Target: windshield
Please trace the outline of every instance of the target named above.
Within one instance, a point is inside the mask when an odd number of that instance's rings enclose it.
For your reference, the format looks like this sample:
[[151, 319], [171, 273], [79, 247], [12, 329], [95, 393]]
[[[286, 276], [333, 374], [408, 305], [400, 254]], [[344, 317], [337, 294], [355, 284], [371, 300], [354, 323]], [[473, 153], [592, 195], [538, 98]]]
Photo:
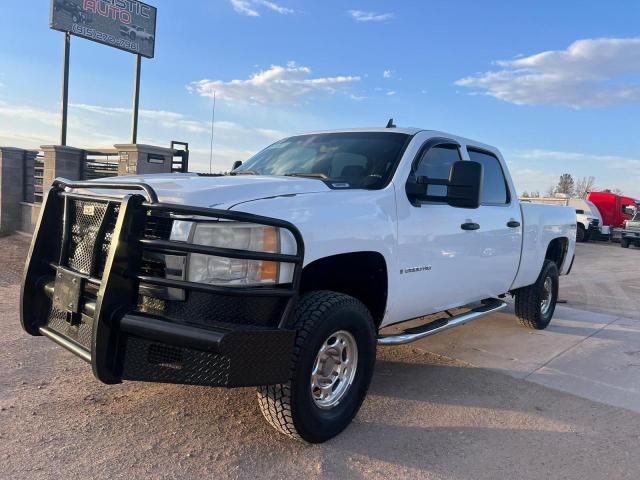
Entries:
[[387, 184], [403, 151], [409, 135], [400, 133], [384, 132], [346, 132], [297, 136], [282, 140], [266, 148], [234, 170], [234, 174], [280, 175], [302, 176], [321, 179], [334, 188], [359, 188], [372, 189], [381, 188]]

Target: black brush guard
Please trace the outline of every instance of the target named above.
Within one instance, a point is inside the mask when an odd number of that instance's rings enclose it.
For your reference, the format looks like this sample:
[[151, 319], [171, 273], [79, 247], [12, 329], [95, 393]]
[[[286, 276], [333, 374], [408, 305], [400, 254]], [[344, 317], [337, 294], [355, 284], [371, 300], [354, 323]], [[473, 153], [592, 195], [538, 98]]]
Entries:
[[[281, 220], [233, 211], [160, 203], [154, 190], [148, 184], [123, 182], [78, 182], [56, 179], [45, 197], [28, 256], [21, 291], [21, 320], [24, 330], [33, 335], [44, 335], [91, 364], [95, 378], [112, 385], [125, 379], [233, 387], [282, 383], [288, 380], [295, 332], [290, 326], [299, 288], [304, 254], [303, 240], [296, 226]], [[192, 252], [225, 257], [290, 263], [294, 265], [292, 283], [275, 287], [224, 287], [142, 274], [140, 268], [144, 251], [187, 254]], [[291, 255], [220, 248], [144, 237], [144, 228], [149, 212], [172, 216], [195, 216], [213, 219], [254, 223], [286, 229], [292, 234], [297, 245], [296, 255]], [[248, 322], [215, 322], [211, 325], [190, 323], [188, 318], [176, 322], [162, 316], [141, 312], [138, 304], [141, 285], [183, 289], [187, 296], [193, 292], [237, 298], [240, 303], [253, 298], [280, 298], [284, 305], [276, 325], [265, 326]], [[73, 226], [72, 212], [80, 205], [72, 202], [91, 202], [104, 203], [115, 219], [105, 260], [100, 276], [70, 268], [68, 258]], [[116, 190], [128, 192], [124, 197], [97, 195], [87, 190]], [[96, 243], [87, 254], [94, 259], [100, 247]], [[89, 298], [83, 294], [90, 290], [95, 293]], [[104, 218], [97, 231], [103, 232]], [[95, 215], [90, 206], [87, 214]]]

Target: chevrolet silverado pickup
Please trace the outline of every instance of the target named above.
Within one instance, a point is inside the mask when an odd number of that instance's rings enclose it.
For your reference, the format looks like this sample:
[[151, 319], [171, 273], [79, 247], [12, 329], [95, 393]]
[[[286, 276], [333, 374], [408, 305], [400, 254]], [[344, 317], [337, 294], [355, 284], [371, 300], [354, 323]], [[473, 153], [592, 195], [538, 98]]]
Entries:
[[30, 248], [21, 291], [21, 322], [28, 334], [45, 336], [89, 363], [96, 378], [108, 385], [129, 380], [229, 387], [256, 386], [259, 405], [268, 422], [284, 435], [311, 443], [322, 442], [340, 433], [357, 414], [372, 379], [377, 347], [409, 343], [507, 307], [506, 296], [514, 296], [516, 316], [525, 327], [544, 330], [552, 318], [558, 294], [559, 275], [569, 274], [574, 258], [576, 220], [574, 208], [520, 203], [506, 164], [497, 148], [458, 136], [421, 129], [383, 128], [322, 132], [289, 137], [271, 145], [224, 176], [165, 174], [120, 177], [87, 182], [56, 179], [47, 193]]

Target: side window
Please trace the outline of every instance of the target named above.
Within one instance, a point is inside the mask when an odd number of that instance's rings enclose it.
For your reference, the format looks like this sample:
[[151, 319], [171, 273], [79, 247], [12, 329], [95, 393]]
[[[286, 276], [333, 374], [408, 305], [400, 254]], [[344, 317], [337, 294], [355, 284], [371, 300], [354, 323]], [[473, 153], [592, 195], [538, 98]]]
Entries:
[[[454, 162], [461, 160], [460, 152], [457, 146], [453, 145], [439, 145], [429, 149], [420, 159], [415, 174], [418, 176], [424, 176], [435, 179], [448, 179], [451, 168]], [[429, 185], [427, 194], [437, 196], [446, 196], [447, 192], [447, 187], [442, 185]]]
[[481, 204], [488, 204], [497, 205], [509, 203], [509, 195], [506, 180], [501, 166], [499, 161], [494, 155], [476, 150], [468, 149], [469, 156], [470, 160], [478, 162], [483, 166], [483, 179], [481, 199]]

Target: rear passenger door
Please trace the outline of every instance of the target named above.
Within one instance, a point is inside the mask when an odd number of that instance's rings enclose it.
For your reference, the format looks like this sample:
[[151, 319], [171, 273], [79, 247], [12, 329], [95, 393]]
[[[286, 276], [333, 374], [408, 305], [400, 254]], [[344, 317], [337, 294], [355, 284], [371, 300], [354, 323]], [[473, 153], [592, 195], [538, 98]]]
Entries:
[[480, 228], [476, 230], [475, 259], [483, 274], [478, 278], [481, 295], [486, 298], [504, 293], [510, 288], [518, 270], [521, 252], [523, 226], [519, 202], [512, 192], [501, 162], [496, 154], [487, 150], [468, 146], [467, 151], [470, 160], [478, 162], [483, 166], [483, 181], [481, 193], [481, 205], [478, 210], [478, 214]]

